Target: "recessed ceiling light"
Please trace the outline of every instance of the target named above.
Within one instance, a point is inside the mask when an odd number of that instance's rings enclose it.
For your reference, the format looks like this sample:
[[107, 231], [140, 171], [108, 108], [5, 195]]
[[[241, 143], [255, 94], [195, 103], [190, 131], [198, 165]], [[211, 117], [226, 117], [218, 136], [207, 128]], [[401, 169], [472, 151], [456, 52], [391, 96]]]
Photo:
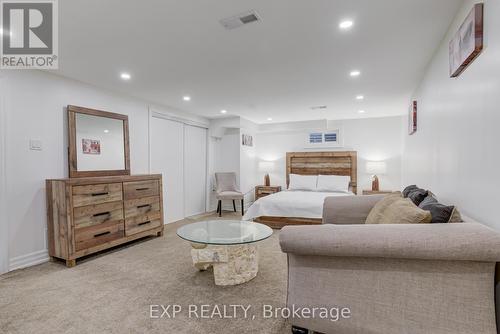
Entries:
[[356, 77], [360, 75], [362, 73], [358, 70], [353, 70], [350, 72], [350, 76], [352, 77]]
[[186, 101], [190, 101], [191, 99], [191, 97], [189, 96], [183, 96], [183, 100]]
[[340, 21], [339, 27], [340, 29], [345, 30], [346, 30], [352, 27], [354, 23], [353, 21], [349, 20], [345, 20], [341, 22]]
[[270, 116], [268, 119], [267, 117], [267, 121], [272, 121], [273, 120]]
[[227, 110], [221, 110], [220, 113], [222, 114], [226, 114], [227, 112]]
[[359, 110], [358, 113], [363, 114], [365, 113], [365, 110]]
[[364, 96], [362, 95], [357, 95], [356, 98], [358, 100], [364, 100]]
[[121, 79], [125, 80], [129, 80], [131, 79], [131, 75], [128, 73], [124, 72], [120, 74]]
[[109, 133], [109, 131], [110, 130], [106, 129], [105, 128], [104, 133]]

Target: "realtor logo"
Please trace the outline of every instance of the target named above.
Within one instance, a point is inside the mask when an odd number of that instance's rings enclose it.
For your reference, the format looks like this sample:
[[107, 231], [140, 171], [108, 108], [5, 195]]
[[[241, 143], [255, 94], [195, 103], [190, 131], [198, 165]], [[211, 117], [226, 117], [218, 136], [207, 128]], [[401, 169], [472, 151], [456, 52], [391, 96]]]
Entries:
[[1, 58], [0, 65], [0, 69], [58, 69], [57, 3], [57, 0], [33, 0], [29, 1], [11, 0], [0, 0], [0, 31], [1, 39], [0, 54]]

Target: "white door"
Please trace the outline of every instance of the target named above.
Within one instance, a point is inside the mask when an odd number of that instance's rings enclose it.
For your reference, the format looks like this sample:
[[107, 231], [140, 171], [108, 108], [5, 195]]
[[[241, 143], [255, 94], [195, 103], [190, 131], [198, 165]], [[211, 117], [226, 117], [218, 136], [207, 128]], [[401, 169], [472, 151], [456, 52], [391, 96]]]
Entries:
[[184, 219], [184, 172], [183, 168], [184, 152], [184, 126], [182, 123], [155, 117], [151, 117], [151, 173], [163, 174], [163, 199], [164, 205], [165, 223], [169, 223]]
[[207, 143], [207, 129], [189, 125], [185, 125], [184, 132], [184, 200], [185, 216], [188, 217], [206, 212], [206, 199]]

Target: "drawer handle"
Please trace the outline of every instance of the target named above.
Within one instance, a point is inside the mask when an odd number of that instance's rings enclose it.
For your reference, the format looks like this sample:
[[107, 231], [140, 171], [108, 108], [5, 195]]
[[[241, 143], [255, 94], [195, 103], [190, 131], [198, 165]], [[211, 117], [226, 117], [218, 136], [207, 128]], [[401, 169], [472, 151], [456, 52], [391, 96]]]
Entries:
[[100, 193], [93, 193], [90, 195], [94, 197], [97, 196], [102, 196], [107, 195], [110, 193], [108, 192], [102, 192]]
[[111, 214], [109, 211], [108, 212], [98, 213], [99, 214], [94, 214], [93, 217], [108, 216], [112, 215]]
[[149, 190], [149, 188], [136, 188], [136, 191], [142, 191]]
[[111, 212], [107, 211], [109, 212], [97, 213], [94, 215], [92, 216], [95, 218], [106, 217], [102, 220], [104, 221], [109, 220], [111, 217]]
[[147, 221], [145, 222], [139, 223], [138, 226], [141, 226], [146, 225], [151, 223], [151, 221]]
[[94, 235], [95, 239], [96, 238], [106, 235], [111, 234], [111, 233], [110, 231], [106, 231], [106, 232], [99, 233]]
[[143, 205], [137, 206], [138, 209], [147, 208], [151, 208], [151, 204], [145, 204], [147, 205]]

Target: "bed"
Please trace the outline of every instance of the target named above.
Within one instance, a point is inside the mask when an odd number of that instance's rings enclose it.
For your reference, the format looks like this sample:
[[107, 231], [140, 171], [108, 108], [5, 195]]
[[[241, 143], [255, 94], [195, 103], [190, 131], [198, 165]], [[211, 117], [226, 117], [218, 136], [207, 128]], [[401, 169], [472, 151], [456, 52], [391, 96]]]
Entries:
[[288, 189], [291, 174], [306, 175], [337, 175], [350, 176], [349, 193], [331, 192], [289, 191], [284, 191], [261, 198], [252, 204], [245, 214], [244, 219], [259, 222], [278, 229], [288, 225], [307, 225], [322, 224], [322, 211], [324, 198], [332, 196], [354, 196], [357, 192], [357, 152], [353, 151], [338, 151], [336, 152], [289, 152], [286, 156], [286, 181]]

